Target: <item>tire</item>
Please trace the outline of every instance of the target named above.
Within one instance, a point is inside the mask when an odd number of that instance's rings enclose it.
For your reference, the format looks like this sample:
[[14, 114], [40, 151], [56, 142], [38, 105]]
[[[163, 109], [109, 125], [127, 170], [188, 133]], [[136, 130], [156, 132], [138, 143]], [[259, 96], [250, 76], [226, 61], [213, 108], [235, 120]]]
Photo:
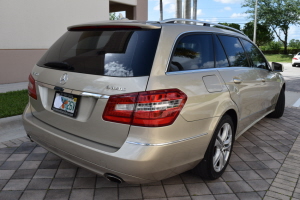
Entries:
[[224, 115], [217, 126], [213, 135], [210, 143], [203, 159], [192, 171], [194, 174], [198, 175], [203, 179], [209, 180], [213, 180], [218, 178], [222, 175], [226, 168], [229, 162], [231, 154], [234, 141], [235, 133], [235, 128], [232, 119], [229, 115]]
[[283, 113], [284, 113], [285, 105], [285, 92], [284, 88], [282, 88], [280, 93], [276, 104], [275, 109], [273, 112], [268, 115], [267, 116], [267, 117], [272, 118], [278, 118], [282, 117]]
[[292, 64], [292, 67], [296, 67], [296, 65], [294, 64]]

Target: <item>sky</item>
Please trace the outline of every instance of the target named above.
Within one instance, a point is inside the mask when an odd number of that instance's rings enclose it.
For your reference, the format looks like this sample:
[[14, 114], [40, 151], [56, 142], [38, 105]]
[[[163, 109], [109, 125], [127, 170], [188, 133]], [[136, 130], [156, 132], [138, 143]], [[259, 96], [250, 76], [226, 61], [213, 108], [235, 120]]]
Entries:
[[[207, 21], [215, 23], [225, 22], [230, 23], [235, 23], [240, 24], [242, 28], [244, 24], [251, 21], [245, 13], [247, 10], [247, 8], [242, 8], [243, 0], [198, 0], [197, 11], [197, 19], [203, 21]], [[165, 19], [174, 18], [176, 11], [176, 0], [163, 0], [163, 18]], [[159, 10], [159, 0], [148, 0], [148, 20], [155, 21], [159, 20], [160, 15]], [[300, 40], [300, 26], [291, 26], [289, 30], [288, 41], [292, 39], [296, 39]], [[281, 35], [283, 39], [283, 32]]]

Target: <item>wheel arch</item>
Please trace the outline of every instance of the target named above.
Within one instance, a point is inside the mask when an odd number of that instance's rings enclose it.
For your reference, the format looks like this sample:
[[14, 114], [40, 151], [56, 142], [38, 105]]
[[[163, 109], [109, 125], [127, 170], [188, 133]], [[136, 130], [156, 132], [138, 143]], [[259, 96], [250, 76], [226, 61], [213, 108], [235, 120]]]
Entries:
[[234, 109], [230, 109], [226, 111], [223, 115], [223, 116], [225, 115], [229, 115], [231, 117], [234, 124], [234, 129], [235, 127], [234, 134], [236, 134], [236, 133], [238, 122], [238, 117], [236, 111]]

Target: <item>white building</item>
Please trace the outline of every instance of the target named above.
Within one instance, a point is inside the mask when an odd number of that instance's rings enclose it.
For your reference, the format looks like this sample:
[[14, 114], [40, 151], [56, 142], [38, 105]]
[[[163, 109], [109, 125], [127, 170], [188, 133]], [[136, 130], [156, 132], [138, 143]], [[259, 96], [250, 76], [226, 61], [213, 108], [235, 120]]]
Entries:
[[14, 0], [0, 0], [0, 84], [27, 81], [28, 76], [33, 66], [52, 44], [66, 31], [68, 26], [82, 23], [95, 21], [108, 20], [110, 12], [125, 11], [127, 19], [147, 20], [148, 14], [148, 0], [90, 0], [86, 1], [82, 0], [28, 0], [24, 1]]

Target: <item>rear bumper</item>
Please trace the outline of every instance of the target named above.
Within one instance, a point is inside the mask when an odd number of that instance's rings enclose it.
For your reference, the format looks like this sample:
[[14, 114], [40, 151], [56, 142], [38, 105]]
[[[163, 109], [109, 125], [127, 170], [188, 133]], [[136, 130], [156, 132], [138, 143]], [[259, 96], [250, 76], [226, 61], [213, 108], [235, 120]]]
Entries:
[[93, 142], [65, 132], [55, 128], [39, 120], [32, 115], [28, 105], [23, 113], [23, 121], [26, 132], [35, 142], [64, 159], [84, 168], [88, 169], [102, 176], [106, 173], [110, 173], [120, 177], [126, 182], [131, 183], [145, 183], [165, 179], [193, 168], [203, 157], [211, 137], [210, 134], [202, 134], [197, 137], [188, 138], [181, 141], [166, 143], [158, 145], [148, 146], [143, 143], [133, 143], [125, 142], [120, 149]]

